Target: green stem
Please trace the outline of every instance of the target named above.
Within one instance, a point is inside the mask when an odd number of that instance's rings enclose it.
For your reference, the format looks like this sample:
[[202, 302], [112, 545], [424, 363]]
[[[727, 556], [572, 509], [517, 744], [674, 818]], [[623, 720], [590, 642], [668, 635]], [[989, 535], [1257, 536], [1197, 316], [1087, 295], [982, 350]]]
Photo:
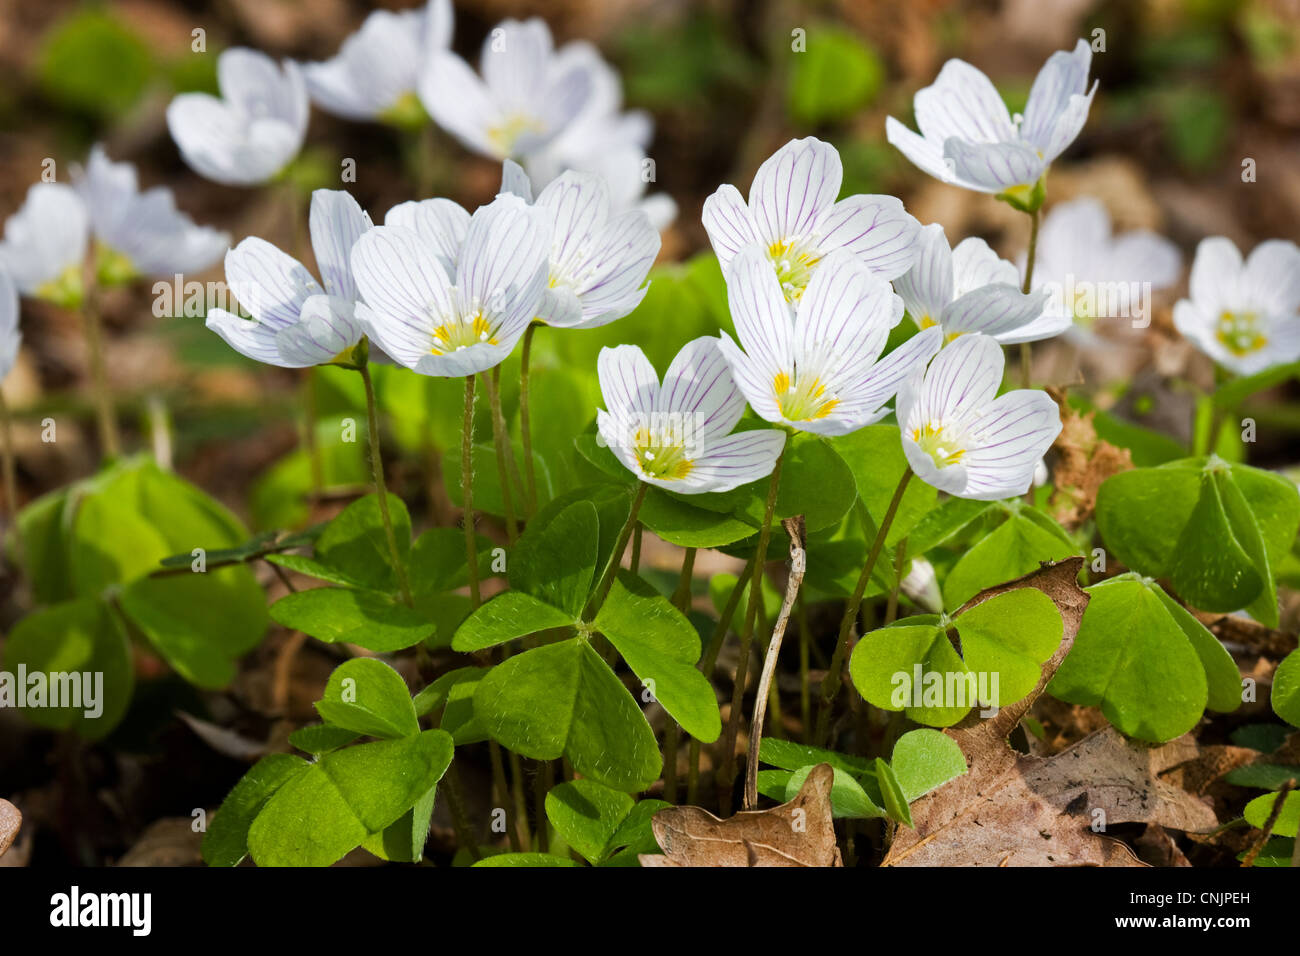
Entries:
[[878, 529], [866, 562], [844, 613], [837, 642], [829, 669], [822, 683], [821, 708], [818, 715], [816, 736], [817, 746], [825, 746], [829, 730], [831, 706], [841, 686], [844, 660], [866, 589], [908, 484], [914, 473], [909, 467], [900, 479], [882, 522]]
[[83, 301], [82, 315], [87, 345], [101, 449], [101, 454], [107, 459], [116, 459], [120, 454], [121, 450], [119, 433], [111, 394], [108, 383], [104, 358], [102, 325], [96, 303], [97, 297], [94, 288], [88, 287]]
[[458, 766], [453, 759], [445, 775], [447, 783], [444, 789], [447, 795], [449, 806], [458, 840], [463, 846], [473, 861], [481, 860], [481, 853], [468, 820]]
[[305, 418], [303, 436], [303, 446], [308, 458], [312, 493], [319, 498], [324, 486], [323, 468], [316, 428], [318, 417], [318, 404], [316, 386], [316, 367], [309, 367], [302, 370], [301, 377], [301, 386]]
[[628, 517], [617, 538], [607, 566], [596, 590], [588, 604], [583, 616], [583, 622], [589, 622], [594, 619], [605, 599], [621, 564], [622, 556], [637, 524], [639, 512], [649, 487], [646, 482], [638, 482], [638, 489], [632, 502]]
[[0, 391], [0, 458], [3, 470], [3, 478], [6, 500], [6, 513], [12, 532], [16, 563], [20, 566], [24, 563], [25, 553], [18, 518], [19, 509], [17, 495], [16, 465], [13, 445], [10, 413], [2, 391]]
[[525, 474], [527, 485], [527, 512], [530, 516], [535, 513], [537, 506], [537, 494], [535, 468], [532, 453], [532, 441], [529, 396], [530, 376], [530, 361], [533, 337], [540, 324], [532, 321], [524, 332], [522, 344], [520, 383], [520, 425]]
[[[1040, 212], [1036, 210], [1030, 214], [1030, 234], [1025, 276], [1022, 290], [1023, 294], [1028, 295], [1032, 288], [1032, 282], [1035, 266], [1040, 220]], [[1031, 367], [1032, 356], [1030, 344], [1026, 342], [1019, 345], [1022, 385], [1026, 388], [1030, 387]]]
[[373, 479], [390, 556], [403, 600], [408, 607], [413, 605], [412, 595], [405, 565], [400, 554], [390, 513], [380, 442], [376, 398], [367, 362], [357, 367], [363, 381], [367, 405], [369, 449]]
[[509, 439], [506, 431], [498, 386], [499, 364], [490, 373], [483, 373], [484, 383], [488, 392], [492, 421], [492, 427], [498, 467], [498, 474], [507, 529], [508, 542], [513, 546], [518, 536], [518, 528], [513, 501], [508, 461], [509, 453]]
[[462, 438], [462, 476], [463, 521], [466, 544], [468, 576], [472, 609], [476, 609], [481, 601], [477, 560], [477, 544], [474, 524], [472, 476], [473, 422], [475, 391], [475, 377], [468, 374], [465, 378], [465, 396]]
[[[754, 568], [753, 559], [746, 564], [733, 587], [702, 658], [699, 668], [706, 678], [711, 679], [723, 643], [742, 596], [746, 593], [746, 586]], [[701, 742], [693, 737], [689, 742], [687, 804], [696, 804], [697, 797], [701, 750]]]
[[[677, 770], [677, 756], [680, 745], [680, 726], [669, 714], [663, 751], [664, 765], [664, 800], [676, 804], [678, 787]], [[678, 584], [673, 596], [673, 604], [685, 615], [689, 609], [691, 597], [691, 586], [696, 555], [696, 548], [687, 548], [684, 555]]]
[[762, 597], [763, 571], [779, 489], [785, 446], [777, 457], [769, 483], [764, 516], [754, 557], [753, 570], [748, 589], [749, 599], [740, 637], [740, 645], [734, 680], [730, 711], [724, 741], [720, 779], [718, 789], [720, 806], [725, 816], [729, 812], [736, 769], [736, 757], [735, 748], [740, 722], [754, 630]]

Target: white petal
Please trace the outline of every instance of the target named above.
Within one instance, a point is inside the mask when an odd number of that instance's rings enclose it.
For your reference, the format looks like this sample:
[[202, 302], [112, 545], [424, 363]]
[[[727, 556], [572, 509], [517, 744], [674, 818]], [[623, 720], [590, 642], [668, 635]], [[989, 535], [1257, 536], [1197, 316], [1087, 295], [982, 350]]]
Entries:
[[468, 231], [470, 215], [463, 207], [451, 200], [442, 198], [435, 198], [421, 201], [408, 201], [392, 207], [385, 215], [385, 225], [394, 225], [417, 232], [434, 250], [448, 275], [453, 275]]
[[1073, 51], [1057, 51], [1051, 55], [1036, 77], [1029, 96], [1020, 130], [1021, 135], [1047, 154], [1053, 141], [1059, 119], [1069, 108], [1072, 97], [1086, 93], [1091, 56], [1091, 48], [1087, 41], [1079, 39]]
[[271, 244], [257, 237], [248, 237], [227, 253], [225, 261], [226, 277], [231, 291], [245, 311], [275, 332], [298, 321], [302, 304], [308, 297], [325, 291], [303, 265]]
[[614, 348], [603, 347], [598, 357], [597, 368], [602, 397], [607, 410], [617, 420], [627, 421], [649, 415], [654, 411], [656, 399], [659, 392], [659, 381], [653, 367], [639, 347], [628, 345], [621, 345]]
[[366, 331], [398, 363], [414, 370], [430, 354], [434, 344], [433, 331], [439, 324], [455, 315], [450, 279], [439, 259], [437, 250], [416, 232], [397, 226], [386, 225], [369, 230], [358, 239], [352, 250], [351, 262], [354, 278], [366, 305], [357, 307], [356, 314]]
[[1013, 285], [996, 284], [980, 287], [964, 294], [945, 309], [941, 321], [945, 333], [981, 333], [1006, 342], [1003, 336], [1012, 335], [1042, 315], [1047, 301], [1047, 293], [1033, 293], [1025, 296]]
[[305, 132], [309, 109], [307, 92], [299, 67], [290, 60], [281, 65], [265, 54], [248, 48], [234, 47], [223, 51], [218, 58], [218, 83], [224, 100], [251, 119], [275, 119], [283, 122], [300, 135]]
[[914, 374], [925, 369], [926, 365], [942, 347], [942, 333], [940, 328], [932, 327], [916, 334], [875, 363], [855, 386], [851, 402], [846, 402], [842, 413], [860, 423], [857, 428], [877, 420], [886, 414], [884, 406]]
[[921, 228], [917, 242], [918, 258], [908, 272], [894, 280], [894, 287], [905, 304], [907, 311], [919, 325], [927, 319], [937, 322], [944, 308], [953, 298], [953, 280], [954, 276], [953, 257], [942, 226], [938, 224], [931, 224]]
[[683, 416], [682, 426], [691, 443], [708, 443], [731, 432], [743, 413], [746, 403], [743, 395], [736, 385], [729, 365], [715, 337], [705, 336], [688, 342], [671, 362], [654, 402], [654, 412]]
[[728, 184], [724, 184], [705, 200], [702, 213], [702, 222], [725, 274], [728, 266], [737, 253], [747, 245], [760, 241], [751, 219], [748, 207], [736, 188]]
[[1044, 172], [1046, 164], [1031, 147], [1022, 143], [973, 144], [950, 137], [944, 144], [944, 156], [952, 161], [955, 175], [973, 189], [994, 194], [1003, 192], [1015, 186], [1035, 184]]
[[1282, 240], [1268, 240], [1256, 245], [1245, 262], [1241, 277], [1241, 291], [1246, 302], [1274, 315], [1282, 315], [1294, 318], [1300, 303], [1300, 250], [1294, 242]]
[[758, 246], [748, 246], [733, 260], [727, 282], [729, 309], [741, 344], [746, 352], [768, 378], [768, 383], [779, 371], [789, 374], [793, 350], [793, 329], [790, 311], [776, 275], [764, 250]]
[[1009, 392], [992, 401], [981, 414], [972, 429], [978, 436], [978, 446], [968, 449], [962, 461], [967, 470], [968, 480], [963, 497], [981, 500], [994, 500], [1025, 493], [1031, 486], [1036, 466], [1062, 429], [1058, 405], [1044, 391], [1027, 389]]
[[774, 388], [774, 373], [763, 368], [749, 355], [744, 352], [724, 331], [719, 338], [719, 348], [731, 369], [734, 380], [750, 406], [759, 417], [774, 423], [784, 423], [785, 419], [776, 400]]
[[6, 271], [0, 268], [0, 381], [6, 376], [15, 364], [22, 336], [19, 325], [20, 307], [17, 289], [12, 279]]
[[749, 430], [728, 436], [708, 446], [702, 454], [692, 460], [692, 470], [686, 478], [672, 483], [659, 482], [660, 486], [685, 493], [724, 492], [769, 476], [786, 441], [785, 432], [776, 429]]
[[1076, 139], [1086, 122], [1097, 86], [1095, 82], [1093, 88], [1085, 95], [1076, 95], [1071, 97], [1065, 110], [1058, 119], [1050, 137], [1041, 151], [1044, 162], [1050, 164]]
[[462, 255], [457, 265], [457, 286], [470, 307], [480, 308], [497, 330], [496, 337], [502, 345], [515, 343], [537, 313], [546, 284], [549, 234], [539, 211], [516, 196], [501, 195], [490, 204], [479, 209], [471, 217]]
[[457, 138], [468, 148], [483, 155], [499, 159], [506, 158], [488, 135], [488, 129], [499, 120], [500, 114], [485, 85], [463, 59], [447, 51], [432, 55], [419, 79], [417, 90], [422, 105], [436, 123]]
[[968, 188], [975, 188], [970, 184], [957, 179], [954, 164], [945, 158], [943, 141], [926, 139], [909, 129], [892, 116], [886, 119], [887, 141], [898, 149], [916, 166], [933, 177], [943, 182]]
[[959, 59], [950, 59], [944, 65], [934, 84], [919, 91], [914, 98], [914, 109], [919, 130], [926, 140], [942, 143], [952, 136], [973, 144], [988, 144], [1008, 141], [1015, 138], [1015, 131], [1005, 104], [993, 84], [983, 72]]
[[71, 186], [59, 183], [37, 183], [29, 188], [22, 207], [5, 221], [4, 240], [0, 245], [0, 266], [5, 267], [21, 293], [31, 296], [42, 285], [57, 278], [69, 268], [80, 268], [86, 252], [89, 228], [88, 213], [82, 200]]
[[295, 364], [280, 357], [276, 336], [278, 329], [254, 319], [245, 319], [220, 308], [214, 308], [207, 311], [205, 323], [207, 327], [217, 333], [229, 346], [249, 358], [263, 363], [284, 367], [303, 367], [312, 363]]
[[976, 237], [970, 237], [961, 241], [952, 252], [953, 282], [953, 298], [958, 297], [974, 289], [991, 284], [1006, 284], [1017, 286], [1021, 284], [1019, 272], [1013, 264], [997, 256], [984, 240]]
[[603, 179], [593, 174], [569, 170], [547, 185], [537, 197], [535, 207], [541, 210], [550, 226], [550, 256], [552, 275], [569, 280], [576, 278], [578, 269], [592, 253], [596, 234], [603, 228], [609, 216], [609, 190]]
[[1200, 309], [1208, 313], [1216, 313], [1225, 308], [1235, 308], [1239, 285], [1239, 276], [1243, 267], [1241, 255], [1234, 243], [1225, 237], [1210, 237], [1202, 240], [1198, 245], [1191, 271], [1189, 283], [1190, 296]]
[[794, 363], [800, 377], [813, 375], [842, 402], [853, 396], [846, 393], [865, 377], [883, 349], [890, 331], [897, 323], [903, 312], [903, 303], [886, 281], [876, 276], [848, 252], [840, 250], [826, 257], [811, 279], [797, 309], [794, 333]]
[[1004, 368], [1003, 350], [994, 339], [977, 334], [962, 336], [941, 350], [929, 366], [917, 410], [923, 420], [952, 423], [965, 420], [980, 413], [994, 397], [1001, 382]]
[[520, 165], [511, 159], [503, 160], [502, 181], [499, 192], [517, 195], [526, 202], [533, 203], [534, 197], [531, 182], [528, 175]]
[[893, 279], [909, 270], [916, 259], [920, 225], [904, 208], [901, 201], [892, 196], [870, 195], [854, 195], [836, 203], [817, 221], [818, 246], [824, 253], [842, 247], [853, 253], [877, 275], [884, 279]]
[[[788, 142], [762, 164], [755, 175], [749, 194], [749, 209], [756, 232], [765, 243], [772, 244], [786, 239], [808, 237], [819, 217], [836, 202], [842, 182], [842, 165], [837, 150], [829, 144], [812, 137]], [[845, 242], [853, 237], [845, 236]]]
[[630, 313], [640, 304], [648, 288], [644, 283], [660, 249], [660, 237], [643, 212], [633, 209], [614, 217], [597, 232], [585, 256], [571, 260], [573, 272], [577, 279], [575, 291], [582, 304], [581, 320], [575, 327], [590, 328], [609, 323]]
[[325, 295], [310, 296], [304, 303], [299, 322], [281, 329], [276, 335], [276, 344], [283, 361], [301, 366], [317, 365], [330, 362], [344, 350], [356, 344], [364, 332], [354, 317], [354, 305], [351, 300]]
[[331, 295], [354, 301], [359, 297], [356, 285], [351, 275], [350, 258], [352, 247], [357, 239], [373, 226], [370, 217], [350, 194], [342, 190], [317, 189], [313, 192], [310, 206], [309, 225], [313, 250], [325, 289]]

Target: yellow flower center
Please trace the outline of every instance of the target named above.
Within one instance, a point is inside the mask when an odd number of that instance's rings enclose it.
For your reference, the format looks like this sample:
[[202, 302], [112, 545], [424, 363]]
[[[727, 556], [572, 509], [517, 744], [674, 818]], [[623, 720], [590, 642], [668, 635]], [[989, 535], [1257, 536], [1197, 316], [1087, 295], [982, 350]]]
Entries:
[[489, 127], [487, 131], [487, 138], [502, 156], [514, 155], [519, 138], [528, 133], [544, 133], [544, 126], [539, 120], [526, 114], [516, 113], [504, 118], [499, 124]]
[[935, 420], [913, 429], [911, 436], [913, 441], [926, 453], [931, 457], [937, 467], [941, 469], [960, 462], [966, 452], [960, 445], [959, 440], [949, 434], [942, 424]]
[[768, 249], [768, 254], [775, 267], [778, 278], [787, 301], [793, 303], [800, 299], [820, 258], [819, 253], [815, 250], [806, 248], [795, 239], [786, 239], [772, 243]]
[[633, 442], [636, 457], [643, 473], [649, 477], [669, 481], [685, 479], [692, 471], [695, 463], [686, 456], [684, 441], [671, 429], [655, 430], [648, 427], [639, 427], [635, 433]]
[[1260, 315], [1255, 312], [1232, 312], [1225, 310], [1218, 317], [1216, 337], [1233, 355], [1242, 356], [1255, 352], [1267, 346], [1269, 340], [1261, 328]]
[[430, 351], [435, 355], [443, 355], [479, 344], [498, 345], [489, 321], [479, 311], [463, 319], [451, 319], [435, 328], [433, 333], [434, 344]]
[[810, 421], [824, 418], [831, 414], [840, 402], [838, 398], [827, 397], [826, 389], [817, 376], [801, 380], [796, 373], [794, 381], [783, 371], [774, 376], [773, 386], [777, 402], [783, 416], [789, 421]]
[[56, 277], [42, 284], [36, 289], [35, 297], [63, 308], [72, 308], [80, 305], [84, 293], [81, 268], [77, 264], [68, 267]]

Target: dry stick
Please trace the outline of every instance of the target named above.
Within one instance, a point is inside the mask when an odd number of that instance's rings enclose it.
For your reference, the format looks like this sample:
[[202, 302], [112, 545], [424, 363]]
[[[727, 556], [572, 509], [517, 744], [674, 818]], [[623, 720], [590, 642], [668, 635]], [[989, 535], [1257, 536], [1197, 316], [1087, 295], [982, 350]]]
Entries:
[[[680, 745], [680, 725], [669, 714], [663, 751], [664, 761], [664, 799], [671, 803], [676, 803], [678, 786], [677, 771], [677, 756]], [[691, 597], [691, 585], [697, 548], [686, 548], [677, 587], [672, 598], [673, 604], [685, 615], [689, 608]]]
[[806, 552], [804, 548], [804, 520], [801, 515], [782, 521], [790, 540], [791, 568], [782, 605], [773, 629], [757, 691], [751, 726], [744, 798], [744, 810], [754, 810], [757, 804], [757, 777], [761, 739], [769, 690], [772, 685], [779, 653], [789, 618], [806, 570]]
[[873, 542], [869, 556], [846, 608], [834, 653], [828, 671], [822, 682], [821, 705], [817, 721], [816, 746], [825, 746], [830, 724], [830, 709], [841, 685], [844, 660], [862, 601], [872, 573], [907, 486], [913, 474], [909, 467], [904, 473], [895, 491]]
[[531, 322], [523, 334], [520, 381], [520, 425], [525, 474], [527, 483], [527, 512], [530, 517], [537, 509], [537, 495], [535, 469], [532, 453], [532, 441], [529, 397], [531, 348], [534, 334], [540, 323]]
[[484, 383], [488, 392], [501, 493], [506, 522], [508, 542], [513, 546], [518, 536], [518, 529], [513, 500], [508, 464], [508, 450], [509, 440], [506, 432], [498, 386], [499, 364], [490, 373], [483, 373]]
[[[1036, 210], [1030, 214], [1031, 226], [1025, 277], [1021, 293], [1028, 295], [1032, 287], [1032, 280], [1035, 266], [1036, 252], [1040, 220], [1040, 213]], [[1020, 344], [1020, 358], [1022, 386], [1026, 388], [1030, 387], [1031, 363], [1031, 351], [1029, 342]]]
[[[743, 569], [731, 591], [700, 664], [699, 668], [706, 678], [711, 678], [723, 643], [754, 567], [752, 559]], [[698, 739], [692, 738], [689, 744], [688, 758], [689, 762], [687, 796], [687, 804], [695, 804], [697, 797], [701, 744]]]
[[3, 468], [3, 480], [6, 498], [6, 515], [12, 531], [16, 563], [22, 567], [25, 555], [21, 531], [18, 520], [18, 510], [16, 468], [9, 410], [0, 390], [0, 456]]
[[367, 362], [362, 362], [358, 367], [364, 386], [368, 413], [369, 449], [373, 479], [390, 556], [403, 600], [408, 607], [414, 605], [406, 569], [400, 554], [390, 513], [381, 449], [375, 393]]
[[472, 610], [477, 608], [481, 601], [477, 560], [477, 545], [474, 524], [472, 488], [472, 453], [475, 380], [473, 375], [466, 375], [465, 380], [465, 399], [462, 438], [462, 478], [463, 520], [467, 554], [467, 566]]
[[1279, 817], [1288, 796], [1296, 786], [1296, 780], [1292, 778], [1284, 782], [1277, 792], [1277, 796], [1259, 837], [1243, 858], [1241, 868], [1253, 867], [1256, 858], [1266, 844]]
[[749, 599], [740, 637], [740, 646], [733, 687], [732, 697], [724, 744], [719, 792], [720, 807], [725, 815], [730, 811], [731, 789], [735, 777], [736, 746], [754, 629], [762, 596], [763, 570], [778, 493], [785, 447], [777, 458], [770, 480], [763, 521], [754, 557], [754, 568], [748, 589]]

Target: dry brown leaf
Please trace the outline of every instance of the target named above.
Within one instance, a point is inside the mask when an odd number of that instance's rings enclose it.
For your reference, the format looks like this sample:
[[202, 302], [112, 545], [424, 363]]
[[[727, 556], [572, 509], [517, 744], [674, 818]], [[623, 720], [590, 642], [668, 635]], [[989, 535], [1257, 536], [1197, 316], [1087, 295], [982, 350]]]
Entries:
[[176, 818], [162, 818], [149, 825], [137, 841], [116, 864], [120, 867], [187, 866], [203, 866], [201, 853], [202, 833], [194, 830], [194, 821], [188, 817]]
[[641, 866], [677, 867], [714, 866], [728, 867], [767, 866], [839, 867], [842, 863], [835, 836], [830, 796], [834, 775], [829, 763], [813, 767], [795, 799], [776, 807], [759, 811], [741, 811], [725, 821], [696, 806], [666, 808], [653, 816], [652, 829], [664, 855], [640, 855]]
[[1071, 529], [1077, 528], [1090, 518], [1095, 508], [1097, 492], [1103, 482], [1114, 474], [1131, 469], [1133, 464], [1130, 452], [1100, 439], [1093, 424], [1093, 412], [1080, 413], [1069, 405], [1062, 390], [1048, 389], [1061, 408], [1062, 429], [1053, 445], [1058, 456], [1052, 475], [1054, 489], [1048, 506], [1058, 522]]
[[1149, 824], [1135, 842], [1142, 860], [1153, 866], [1162, 867], [1191, 867], [1191, 863], [1166, 830], [1158, 824]]
[[22, 815], [16, 806], [4, 799], [0, 799], [0, 856], [3, 856], [12, 844], [17, 836], [22, 824]]
[[[1067, 865], [1142, 866], [1125, 845], [1090, 830], [1089, 792], [1058, 802], [1065, 783], [1072, 782], [1065, 770], [1078, 760], [1068, 755], [1087, 741], [1050, 759], [1028, 757], [1013, 751], [1006, 739], [1039, 695], [1073, 645], [1088, 597], [1076, 584], [1082, 558], [1044, 565], [1037, 573], [981, 593], [970, 604], [1022, 587], [1035, 587], [1054, 601], [1063, 618], [1063, 640], [1044, 668], [1038, 685], [1026, 698], [985, 720], [975, 713], [945, 732], [959, 744], [971, 770], [912, 804], [913, 829], [899, 827], [883, 865], [907, 866], [930, 865]], [[1042, 787], [1044, 775], [1051, 779], [1051, 763], [1062, 778], [1053, 793], [1036, 793], [1027, 774], [1033, 772]]]

